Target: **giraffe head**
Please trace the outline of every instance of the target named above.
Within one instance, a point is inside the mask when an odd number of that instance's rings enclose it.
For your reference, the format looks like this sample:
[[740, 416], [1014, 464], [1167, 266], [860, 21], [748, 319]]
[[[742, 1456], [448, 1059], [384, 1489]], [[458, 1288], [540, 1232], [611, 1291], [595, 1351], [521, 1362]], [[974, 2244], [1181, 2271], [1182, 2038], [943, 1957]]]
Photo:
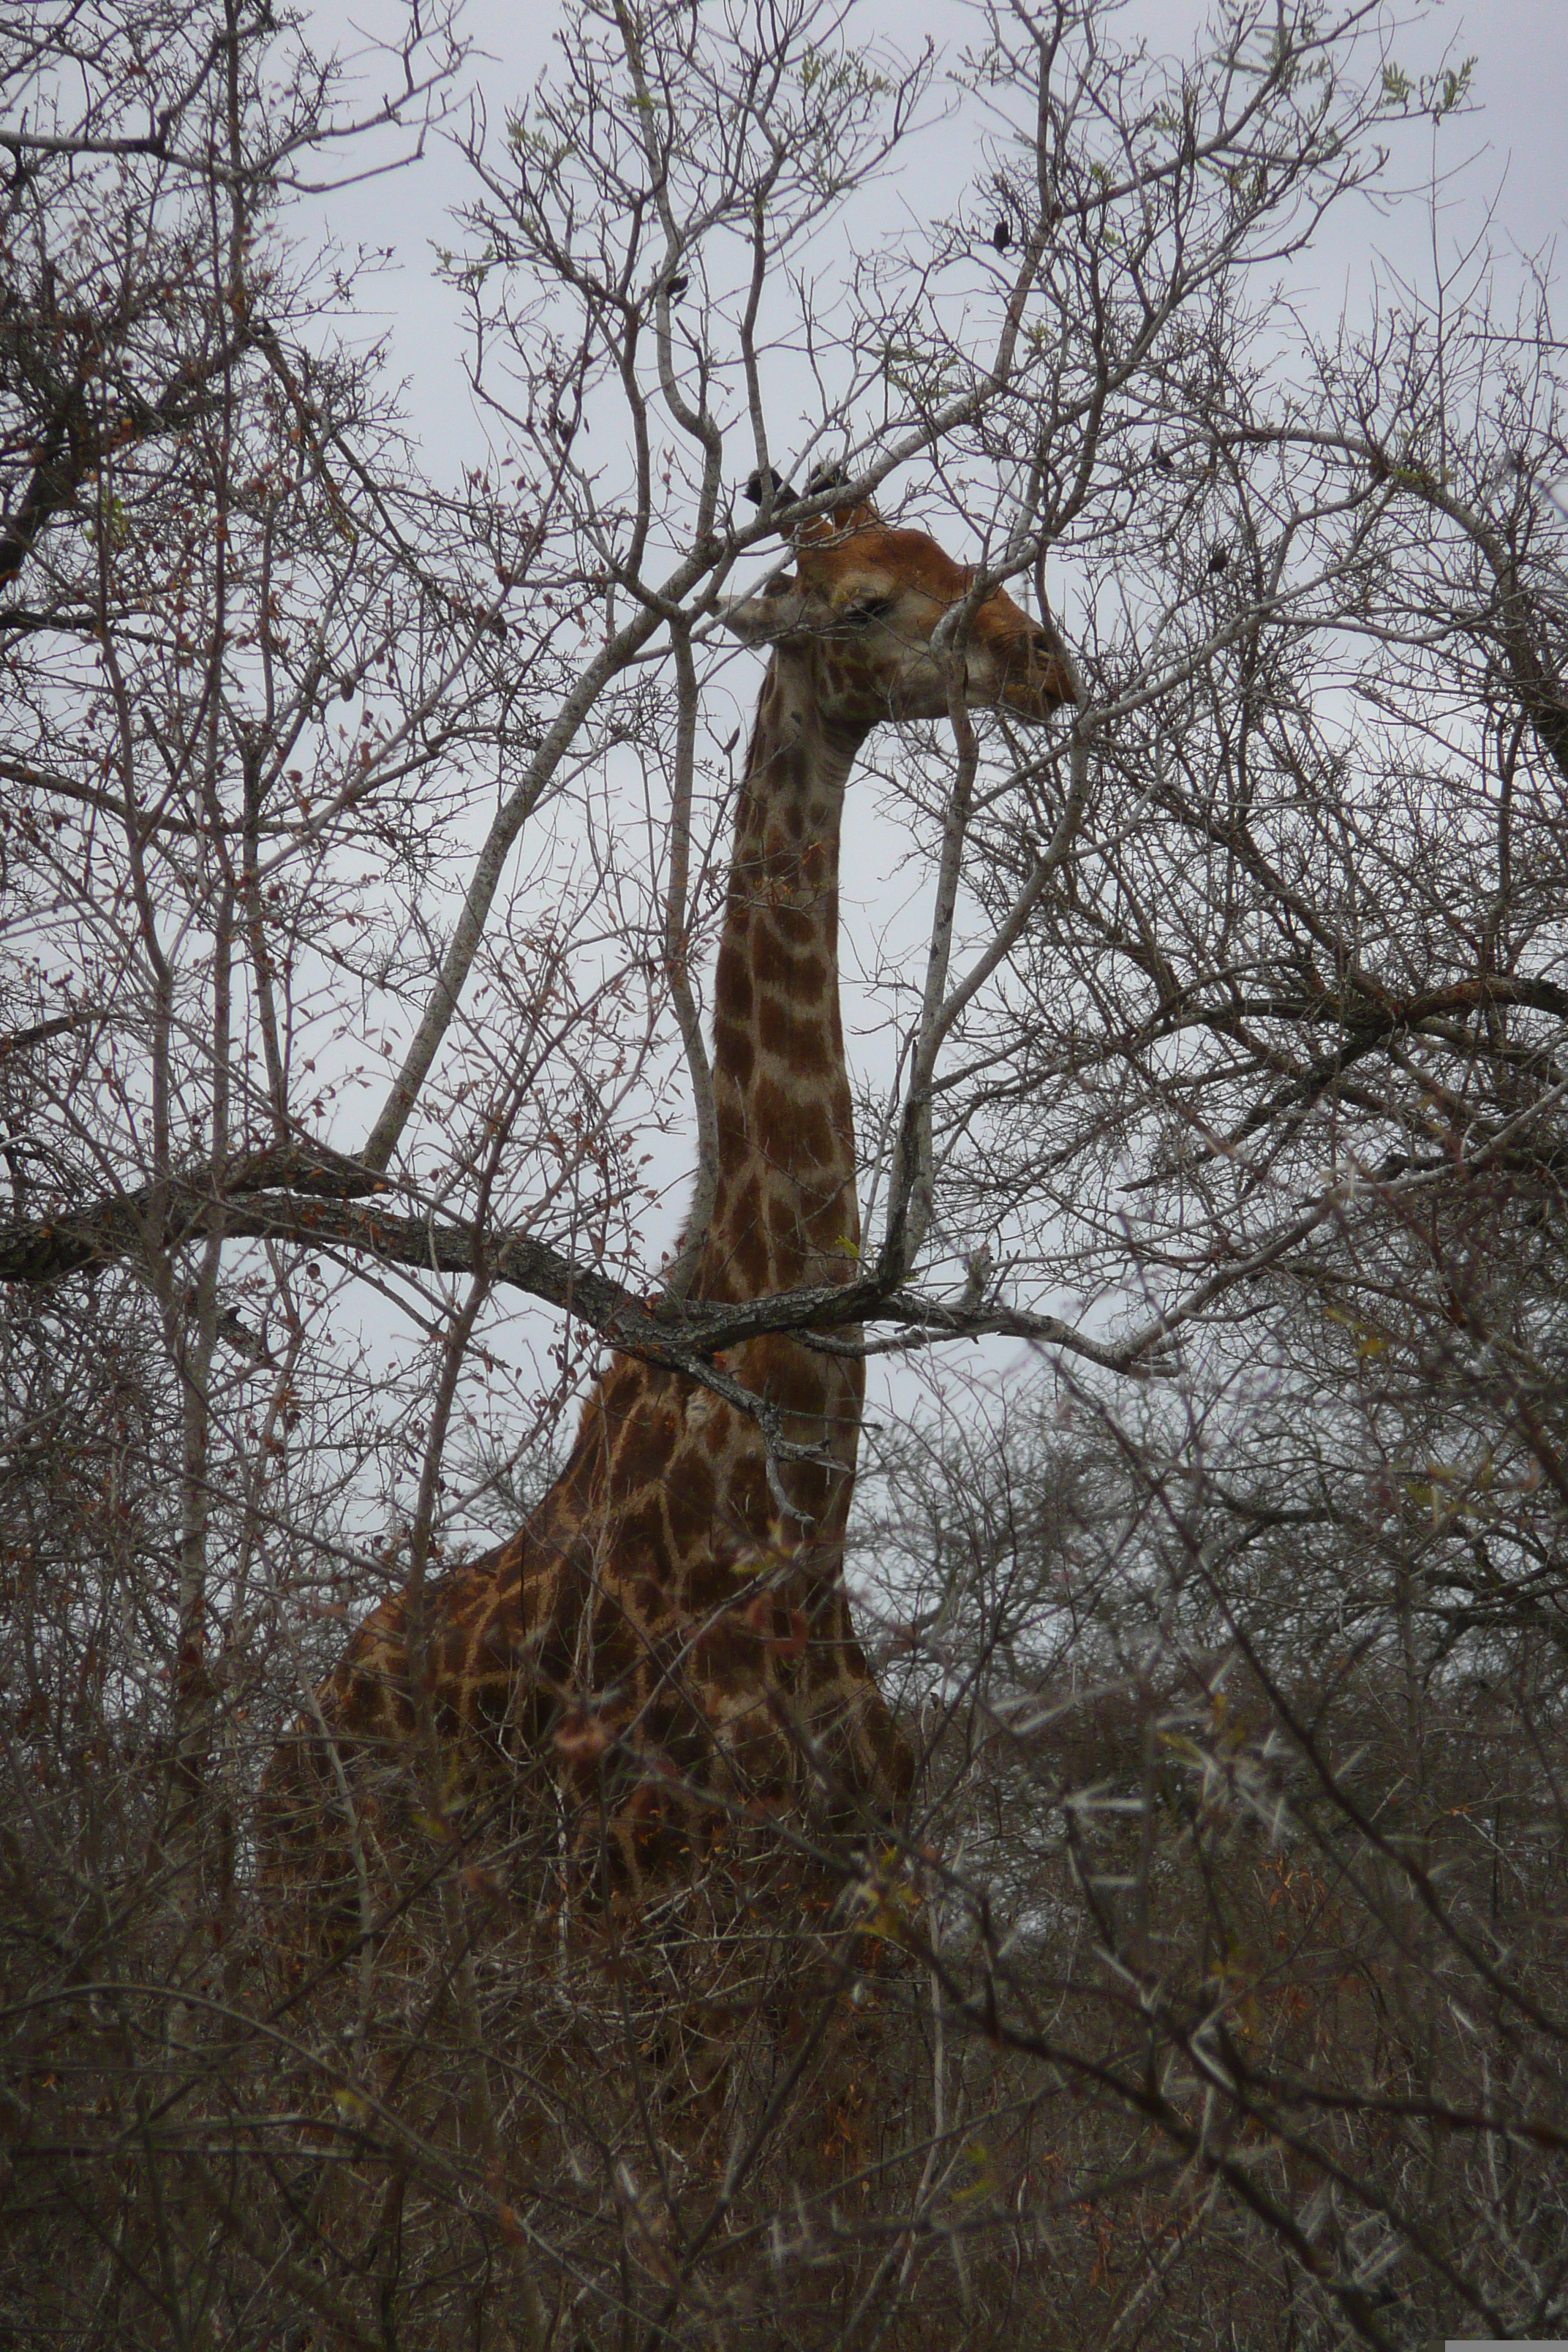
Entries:
[[[796, 559], [794, 573], [775, 576], [757, 593], [736, 599], [721, 614], [725, 625], [744, 643], [811, 667], [815, 700], [824, 715], [847, 728], [865, 730], [884, 719], [940, 719], [949, 711], [951, 620], [973, 584], [973, 570], [955, 562], [927, 533], [889, 527], [870, 504], [858, 500], [789, 527]], [[1036, 622], [1000, 587], [982, 602], [971, 616], [963, 650], [964, 702], [971, 707], [994, 707], [1034, 724], [1079, 698], [1079, 685], [1069, 656], [1055, 628]]]

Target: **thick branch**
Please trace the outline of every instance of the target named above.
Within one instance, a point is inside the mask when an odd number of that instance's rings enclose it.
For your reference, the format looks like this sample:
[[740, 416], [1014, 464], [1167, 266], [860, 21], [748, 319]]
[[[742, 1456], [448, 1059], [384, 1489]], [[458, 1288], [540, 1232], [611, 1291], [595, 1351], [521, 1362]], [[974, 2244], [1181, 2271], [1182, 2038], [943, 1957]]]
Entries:
[[[973, 1310], [895, 1288], [881, 1277], [801, 1287], [732, 1305], [663, 1298], [654, 1310], [609, 1275], [577, 1264], [551, 1244], [523, 1233], [490, 1233], [405, 1213], [362, 1197], [384, 1188], [384, 1181], [334, 1155], [264, 1154], [222, 1191], [208, 1173], [94, 1205], [77, 1214], [0, 1227], [0, 1280], [47, 1283], [154, 1248], [175, 1249], [202, 1239], [217, 1220], [230, 1238], [262, 1238], [342, 1251], [444, 1276], [485, 1275], [590, 1324], [616, 1349], [689, 1377], [765, 1423], [771, 1411], [723, 1370], [722, 1353], [767, 1333], [824, 1333], [871, 1320], [955, 1338], [1000, 1333], [1063, 1346], [1114, 1371], [1141, 1372], [1171, 1318], [1119, 1347], [1094, 1339], [1057, 1319], [987, 1305]], [[271, 1174], [287, 1171], [289, 1190], [272, 1189]]]

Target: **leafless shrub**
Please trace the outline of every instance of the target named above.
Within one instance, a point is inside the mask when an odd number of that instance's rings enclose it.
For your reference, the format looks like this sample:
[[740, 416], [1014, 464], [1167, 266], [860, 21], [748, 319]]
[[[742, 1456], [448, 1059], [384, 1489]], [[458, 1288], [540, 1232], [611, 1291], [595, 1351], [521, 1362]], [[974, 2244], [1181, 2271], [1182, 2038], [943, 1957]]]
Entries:
[[[1402, 121], [1463, 110], [1469, 68], [1418, 82], [1380, 49], [1373, 11], [1227, 6], [1185, 67], [1121, 50], [1102, 0], [985, 11], [952, 89], [982, 163], [954, 215], [853, 258], [844, 231], [932, 105], [931, 61], [853, 42], [829, 9], [579, 6], [556, 76], [500, 124], [467, 110], [456, 20], [412, 8], [363, 101], [266, 5], [49, 4], [0, 15], [0, 451], [4, 965], [0, 1728], [0, 2338], [101, 2347], [914, 2345], [1328, 2347], [1560, 2330], [1568, 2292], [1563, 2110], [1564, 1228], [1564, 448], [1548, 286], [1470, 258], [1459, 278], [1315, 331], [1276, 288], [1331, 211], [1377, 181]], [[767, 1327], [931, 1371], [876, 1433], [850, 1553], [868, 1650], [921, 1761], [908, 1813], [880, 1821], [820, 1769], [813, 1806], [760, 1818], [675, 1770], [647, 1799], [680, 1865], [635, 1906], [572, 1808], [592, 1713], [449, 1739], [431, 1709], [384, 1766], [321, 1746], [333, 1899], [283, 1884], [263, 1776], [360, 1621], [515, 1529], [549, 1486], [602, 1342], [727, 1397], [724, 1350]], [[861, 1255], [835, 1287], [724, 1306], [689, 1295], [719, 1152], [703, 1004], [739, 775], [721, 607], [790, 528], [852, 496], [932, 529], [976, 568], [942, 658], [1003, 585], [1068, 641], [1083, 692], [1067, 725], [1026, 737], [1003, 714], [881, 731], [866, 761], [932, 912], [918, 940], [860, 943]], [[314, 193], [405, 157], [440, 121], [462, 124], [472, 194], [451, 256], [494, 458], [454, 485], [429, 472], [349, 315], [354, 276], [314, 240]]]

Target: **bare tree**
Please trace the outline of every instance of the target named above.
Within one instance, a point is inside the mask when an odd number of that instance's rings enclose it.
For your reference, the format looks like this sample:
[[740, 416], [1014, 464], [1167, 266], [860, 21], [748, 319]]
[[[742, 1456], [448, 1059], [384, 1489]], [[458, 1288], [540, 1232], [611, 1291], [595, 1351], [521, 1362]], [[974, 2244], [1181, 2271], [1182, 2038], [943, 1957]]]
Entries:
[[[936, 106], [932, 63], [855, 40], [832, 7], [577, 6], [555, 70], [516, 114], [461, 116], [471, 196], [453, 244], [489, 461], [445, 484], [411, 443], [309, 205], [322, 186], [404, 160], [458, 96], [464, 56], [448, 14], [415, 7], [364, 100], [268, 5], [58, 5], [0, 17], [8, 179], [0, 307], [0, 632], [5, 656], [5, 2326], [92, 2343], [612, 2343], [1188, 2342], [1414, 2344], [1447, 2326], [1543, 2333], [1562, 2319], [1562, 1111], [1564, 457], [1547, 286], [1498, 295], [1491, 263], [1315, 334], [1289, 299], [1289, 262], [1384, 167], [1400, 125], [1467, 107], [1469, 67], [1407, 77], [1370, 7], [1226, 6], [1184, 65], [1122, 47], [1102, 0], [988, 8], [949, 83], [974, 176], [954, 216], [845, 258], [841, 233]], [[353, 1916], [309, 1962], [269, 1950], [253, 1809], [266, 1758], [367, 1610], [519, 1523], [552, 1477], [562, 1415], [605, 1342], [773, 1423], [723, 1358], [766, 1330], [931, 1367], [934, 1402], [883, 1433], [856, 1541], [884, 1687], [923, 1760], [909, 1814], [847, 1845], [801, 1817], [749, 1828], [752, 1913], [698, 1966], [658, 1912], [610, 1934], [563, 1900], [563, 1721], [477, 1799], [426, 1709], [391, 1864], [368, 1788], [343, 1778]], [[690, 1296], [719, 1169], [704, 1003], [737, 778], [722, 611], [802, 531], [867, 503], [956, 542], [973, 568], [941, 630], [951, 715], [877, 737], [878, 783], [930, 907], [913, 959], [872, 974], [858, 1112], [866, 1235], [845, 1281], [724, 1306]], [[1070, 641], [1081, 699], [1047, 736], [964, 707], [976, 616], [1002, 587]], [[969, 1381], [976, 1339], [1039, 1350], [1038, 1381]]]

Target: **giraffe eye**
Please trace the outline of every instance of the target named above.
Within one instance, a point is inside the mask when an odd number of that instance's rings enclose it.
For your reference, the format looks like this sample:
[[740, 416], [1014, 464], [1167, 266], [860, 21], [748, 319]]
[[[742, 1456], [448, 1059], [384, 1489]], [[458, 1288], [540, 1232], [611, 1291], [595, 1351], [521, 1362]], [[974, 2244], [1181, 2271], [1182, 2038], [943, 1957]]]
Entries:
[[874, 596], [858, 600], [848, 608], [846, 617], [855, 626], [867, 625], [886, 619], [894, 608], [892, 598]]

